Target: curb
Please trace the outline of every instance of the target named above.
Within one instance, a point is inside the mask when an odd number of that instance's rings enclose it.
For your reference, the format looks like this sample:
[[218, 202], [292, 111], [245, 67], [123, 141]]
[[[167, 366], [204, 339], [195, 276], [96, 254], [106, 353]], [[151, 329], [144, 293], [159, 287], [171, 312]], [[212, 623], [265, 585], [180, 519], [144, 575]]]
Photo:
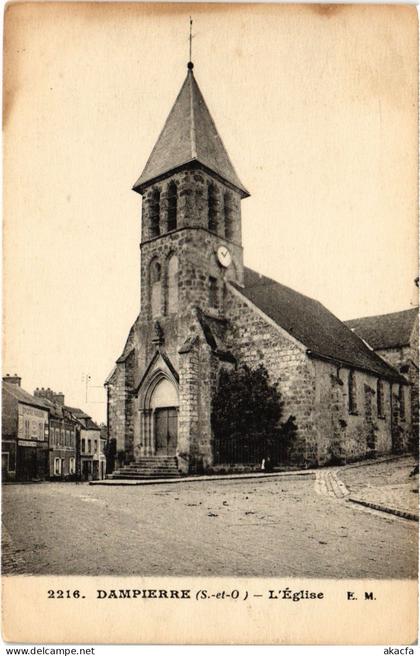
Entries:
[[375, 465], [387, 462], [391, 462], [405, 459], [413, 457], [410, 454], [400, 454], [402, 455], [384, 456], [380, 457], [366, 460], [362, 461], [357, 461], [342, 465], [338, 466], [337, 470], [344, 470]]
[[208, 481], [231, 480], [238, 480], [255, 479], [266, 480], [272, 478], [279, 478], [284, 477], [291, 478], [296, 477], [300, 478], [305, 477], [315, 480], [315, 472], [311, 470], [304, 470], [302, 471], [271, 473], [269, 474], [255, 473], [231, 475], [215, 475], [207, 476], [185, 477], [163, 479], [108, 479], [100, 481], [90, 481], [88, 485], [123, 486], [136, 486], [143, 485], [166, 484], [187, 483]]
[[404, 518], [408, 520], [419, 522], [419, 518], [417, 514], [402, 511], [366, 501], [360, 499], [349, 497], [346, 501], [351, 502], [376, 510]]

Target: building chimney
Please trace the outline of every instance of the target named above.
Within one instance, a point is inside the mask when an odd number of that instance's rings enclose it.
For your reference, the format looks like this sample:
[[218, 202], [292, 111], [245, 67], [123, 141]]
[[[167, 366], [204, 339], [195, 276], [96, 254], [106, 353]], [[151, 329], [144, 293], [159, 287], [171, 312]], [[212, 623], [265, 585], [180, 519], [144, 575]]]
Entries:
[[63, 406], [65, 401], [65, 397], [62, 392], [56, 393], [51, 389], [49, 387], [45, 389], [42, 386], [41, 390], [38, 386], [34, 392], [34, 396], [45, 398], [53, 402]]
[[5, 374], [7, 375], [3, 377], [3, 381], [7, 383], [15, 385], [19, 387], [21, 386], [21, 377], [20, 377], [16, 374], [15, 373], [12, 377], [10, 374]]

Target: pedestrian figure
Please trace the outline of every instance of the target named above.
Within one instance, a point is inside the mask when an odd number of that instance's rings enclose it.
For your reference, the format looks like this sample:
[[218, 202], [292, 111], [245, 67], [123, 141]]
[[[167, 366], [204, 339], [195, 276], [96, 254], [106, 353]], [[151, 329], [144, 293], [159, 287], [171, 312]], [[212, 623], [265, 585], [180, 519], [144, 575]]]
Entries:
[[263, 458], [261, 465], [261, 469], [262, 471], [269, 472], [273, 470], [273, 466], [272, 465], [270, 456], [267, 456], [267, 458]]

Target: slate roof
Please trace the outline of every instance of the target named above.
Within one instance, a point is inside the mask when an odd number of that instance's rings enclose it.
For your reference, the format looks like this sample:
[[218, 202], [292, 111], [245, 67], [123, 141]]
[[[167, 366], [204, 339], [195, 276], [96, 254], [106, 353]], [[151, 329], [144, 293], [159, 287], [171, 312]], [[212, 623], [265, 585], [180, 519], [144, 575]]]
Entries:
[[341, 321], [330, 312], [319, 302], [287, 287], [246, 267], [244, 273], [244, 287], [231, 283], [235, 289], [260, 309], [278, 325], [304, 345], [308, 349], [308, 354], [340, 362], [346, 365], [368, 371], [385, 378], [405, 382], [404, 378], [373, 351]]
[[71, 407], [66, 405], [62, 407], [73, 415], [84, 425], [86, 429], [93, 430], [99, 430], [100, 432], [100, 427], [95, 423], [89, 415], [79, 408]]
[[45, 401], [45, 400], [38, 397], [35, 397], [20, 387], [11, 383], [7, 383], [3, 381], [3, 386], [5, 390], [9, 393], [16, 399], [21, 402], [25, 403], [32, 406], [40, 408], [44, 410], [50, 410], [49, 405]]
[[96, 424], [88, 414], [79, 408], [73, 407], [66, 405], [61, 406], [62, 410], [68, 412], [82, 424], [86, 429], [93, 430], [99, 430], [100, 432], [100, 427]]
[[195, 78], [191, 69], [189, 69], [185, 80], [143, 171], [140, 177], [132, 188], [140, 193], [145, 185], [157, 178], [179, 167], [193, 162], [202, 164], [238, 189], [244, 197], [250, 195], [239, 179], [217, 130]]
[[92, 417], [87, 417], [85, 420], [85, 424], [87, 429], [92, 430], [96, 430], [101, 431], [100, 426], [97, 425], [91, 418]]
[[225, 348], [224, 339], [224, 331], [227, 322], [218, 318], [212, 317], [203, 313], [201, 310], [197, 309], [197, 316], [205, 337], [206, 341], [216, 356], [220, 359], [228, 362], [235, 363], [236, 360], [233, 354]]
[[63, 407], [58, 404], [53, 402], [47, 398], [43, 398], [43, 401], [50, 411], [50, 415], [54, 418], [63, 418], [64, 414], [63, 411]]
[[85, 419], [90, 418], [89, 415], [79, 408], [72, 407], [65, 405], [63, 407], [76, 417]]
[[406, 310], [382, 315], [365, 317], [351, 320], [345, 322], [347, 326], [353, 330], [361, 337], [374, 349], [383, 349], [401, 347], [409, 345], [412, 332], [419, 311], [417, 307]]

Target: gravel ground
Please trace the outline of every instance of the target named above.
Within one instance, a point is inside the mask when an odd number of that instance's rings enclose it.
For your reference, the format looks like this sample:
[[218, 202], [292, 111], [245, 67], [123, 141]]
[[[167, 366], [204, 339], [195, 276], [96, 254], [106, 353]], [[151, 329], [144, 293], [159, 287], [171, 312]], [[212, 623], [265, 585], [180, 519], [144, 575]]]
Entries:
[[132, 487], [90, 486], [86, 484], [43, 483], [5, 486], [3, 492], [3, 523], [6, 528], [7, 544], [3, 559], [3, 573], [97, 575], [290, 576], [344, 578], [350, 577], [389, 578], [416, 577], [417, 559], [417, 523], [358, 507], [345, 501], [315, 494], [313, 479], [278, 479], [201, 482]]

